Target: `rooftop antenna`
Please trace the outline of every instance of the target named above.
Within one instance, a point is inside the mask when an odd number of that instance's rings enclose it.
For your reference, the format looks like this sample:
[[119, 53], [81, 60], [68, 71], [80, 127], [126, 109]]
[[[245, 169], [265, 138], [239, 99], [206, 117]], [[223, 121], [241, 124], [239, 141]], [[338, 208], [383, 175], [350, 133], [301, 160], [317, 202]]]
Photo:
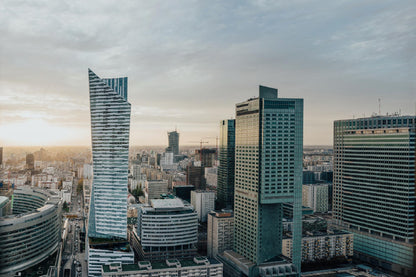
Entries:
[[379, 110], [379, 115], [381, 115], [381, 100], [382, 99], [378, 98]]

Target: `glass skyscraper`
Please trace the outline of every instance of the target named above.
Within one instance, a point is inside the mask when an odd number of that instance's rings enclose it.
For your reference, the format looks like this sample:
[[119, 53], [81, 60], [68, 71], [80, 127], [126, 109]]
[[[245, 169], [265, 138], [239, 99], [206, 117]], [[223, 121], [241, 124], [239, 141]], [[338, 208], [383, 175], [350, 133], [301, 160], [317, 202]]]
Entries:
[[403, 276], [413, 276], [416, 265], [415, 249], [415, 201], [416, 197], [415, 182], [415, 116], [376, 116], [374, 117], [334, 121], [334, 165], [333, 216], [336, 224], [354, 233], [354, 252], [357, 257], [372, 264], [395, 272]]
[[88, 266], [89, 276], [96, 276], [101, 274], [101, 265], [113, 262], [132, 263], [134, 258], [133, 253], [127, 245], [127, 198], [129, 139], [131, 106], [127, 99], [127, 77], [122, 78], [102, 79], [89, 69], [90, 106], [91, 118], [92, 153], [93, 161], [93, 181], [91, 193], [88, 223], [88, 251], [89, 255]]
[[301, 219], [302, 185], [303, 131], [303, 99], [278, 98], [277, 89], [260, 86], [258, 98], [253, 98], [236, 105], [235, 136], [235, 195], [234, 204], [235, 226], [235, 236], [234, 251], [241, 255], [255, 264], [259, 265], [282, 254], [282, 204], [287, 203], [293, 203], [293, 219], [294, 223], [293, 238], [293, 257], [292, 261], [299, 275], [300, 270], [301, 254]]
[[127, 99], [127, 77], [110, 79], [100, 79], [93, 71], [89, 70], [90, 102], [92, 147], [93, 165], [93, 180], [90, 204], [88, 231], [88, 236], [92, 237], [113, 238], [111, 237], [123, 238], [127, 238], [127, 197], [129, 138], [131, 106]]
[[219, 156], [218, 176], [217, 185], [217, 190], [218, 208], [234, 208], [234, 182], [235, 160], [235, 122], [234, 118], [229, 120], [222, 120], [220, 123], [220, 133]]

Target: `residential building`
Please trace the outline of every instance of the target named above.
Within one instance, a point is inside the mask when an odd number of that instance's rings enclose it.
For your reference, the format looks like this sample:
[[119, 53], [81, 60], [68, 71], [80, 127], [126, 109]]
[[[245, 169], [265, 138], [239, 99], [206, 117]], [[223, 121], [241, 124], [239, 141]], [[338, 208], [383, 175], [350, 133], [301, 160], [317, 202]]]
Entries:
[[415, 136], [416, 116], [405, 116], [394, 115], [390, 116], [375, 116], [357, 119], [339, 120], [334, 122], [334, 156], [333, 201], [333, 220], [339, 227], [354, 233], [354, 251], [356, 257], [371, 264], [394, 272], [402, 276], [416, 276], [415, 237], [416, 236], [415, 205], [416, 192], [415, 185]]
[[131, 105], [127, 100], [127, 77], [120, 78], [102, 79], [89, 69], [88, 71], [89, 77], [91, 124], [93, 171], [93, 180], [91, 190], [88, 224], [88, 276], [97, 276], [101, 275], [101, 265], [114, 262], [130, 263], [134, 261], [134, 254], [129, 248], [127, 242], [127, 213], [129, 140]]
[[220, 127], [219, 160], [218, 172], [217, 189], [217, 196], [219, 208], [234, 208], [234, 184], [235, 156], [235, 122], [234, 118], [229, 120], [222, 120], [220, 123]]
[[172, 199], [151, 199], [150, 205], [138, 207], [137, 227], [132, 229], [129, 235], [131, 244], [139, 259], [144, 260], [157, 261], [176, 258], [180, 259], [191, 258], [197, 254], [196, 244], [198, 239], [198, 224], [197, 215], [191, 205], [186, 205], [178, 198]]
[[[348, 259], [353, 257], [353, 233], [344, 232], [337, 230], [332, 231], [322, 232], [307, 232], [302, 238], [302, 263], [308, 263], [328, 261], [335, 258], [341, 258]], [[293, 253], [292, 238], [288, 236], [283, 238], [282, 247], [282, 254], [288, 257], [292, 257]]]
[[302, 204], [303, 206], [312, 208], [315, 213], [324, 213], [328, 212], [328, 184], [310, 184], [306, 185], [303, 185], [302, 190]]
[[221, 211], [217, 211], [208, 213], [207, 238], [207, 253], [208, 257], [215, 258], [218, 254], [223, 252], [226, 250], [233, 250], [234, 232], [234, 219], [232, 211], [226, 210]]
[[213, 211], [215, 208], [215, 192], [213, 191], [203, 191], [197, 190], [199, 191], [191, 191], [191, 203], [192, 205], [195, 209], [198, 214], [198, 220], [201, 222], [207, 222], [207, 217], [209, 212]]
[[214, 259], [208, 259], [204, 257], [195, 257], [192, 259], [185, 260], [171, 259], [165, 260], [161, 262], [139, 261], [137, 264], [125, 265], [119, 263], [103, 266], [102, 271], [102, 276], [115, 277], [119, 276], [128, 277], [186, 277], [198, 277], [202, 276], [211, 277], [223, 277], [223, 267], [221, 263]]
[[282, 260], [279, 266], [291, 268], [285, 276], [300, 275], [301, 253], [301, 227], [302, 180], [303, 134], [303, 99], [278, 98], [277, 89], [260, 86], [259, 91], [259, 97], [250, 99], [236, 105], [235, 140], [235, 190], [234, 213], [235, 222], [234, 245], [235, 254], [228, 256], [233, 257], [242, 256], [253, 264], [254, 269], [247, 271], [250, 275], [254, 272], [267, 267], [264, 263], [282, 255], [282, 212], [284, 203], [293, 203], [294, 238], [293, 249], [293, 257], [290, 262]]

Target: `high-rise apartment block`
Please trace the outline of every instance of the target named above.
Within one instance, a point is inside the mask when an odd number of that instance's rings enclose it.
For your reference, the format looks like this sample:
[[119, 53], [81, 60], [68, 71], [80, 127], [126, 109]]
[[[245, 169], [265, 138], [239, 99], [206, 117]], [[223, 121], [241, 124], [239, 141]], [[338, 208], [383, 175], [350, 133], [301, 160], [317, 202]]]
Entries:
[[229, 120], [222, 120], [220, 124], [220, 133], [219, 156], [218, 176], [217, 185], [217, 196], [219, 208], [234, 208], [234, 184], [235, 156], [235, 122], [234, 118]]
[[357, 257], [372, 264], [397, 273], [403, 276], [415, 276], [416, 258], [415, 238], [416, 234], [415, 209], [416, 190], [415, 185], [415, 134], [416, 116], [375, 116], [366, 118], [334, 121], [334, 174], [333, 197], [333, 213], [334, 223], [354, 233], [354, 250]]
[[328, 184], [309, 184], [307, 185], [303, 185], [302, 192], [302, 204], [303, 206], [312, 208], [314, 212], [319, 213], [324, 213], [328, 212]]
[[[235, 199], [234, 206], [235, 228], [234, 251], [251, 262], [258, 271], [265, 270], [264, 263], [274, 258], [279, 259], [279, 264], [275, 266], [290, 268], [285, 276], [300, 274], [301, 250], [302, 169], [303, 143], [303, 99], [278, 98], [277, 89], [260, 86], [259, 91], [259, 97], [250, 99], [236, 105], [235, 137]], [[293, 219], [294, 223], [293, 240], [293, 252], [292, 265], [278, 258], [282, 253], [282, 207], [284, 203], [293, 203]]]
[[88, 222], [88, 276], [99, 276], [101, 272], [101, 265], [111, 262], [129, 263], [134, 261], [134, 256], [127, 244], [127, 221], [128, 167], [130, 120], [131, 107], [127, 99], [127, 78], [102, 79], [89, 69], [90, 106], [93, 168], [93, 181], [91, 191], [90, 206]]
[[207, 253], [208, 257], [215, 258], [218, 254], [223, 252], [226, 250], [233, 250], [234, 234], [234, 219], [232, 211], [225, 211], [213, 211], [208, 214], [207, 237]]
[[168, 145], [167, 152], [173, 152], [174, 155], [179, 155], [179, 133], [175, 130], [176, 131], [168, 132]]
[[192, 205], [195, 209], [198, 215], [198, 220], [201, 222], [207, 222], [207, 217], [209, 212], [213, 211], [215, 208], [215, 192], [213, 191], [191, 191], [191, 203]]

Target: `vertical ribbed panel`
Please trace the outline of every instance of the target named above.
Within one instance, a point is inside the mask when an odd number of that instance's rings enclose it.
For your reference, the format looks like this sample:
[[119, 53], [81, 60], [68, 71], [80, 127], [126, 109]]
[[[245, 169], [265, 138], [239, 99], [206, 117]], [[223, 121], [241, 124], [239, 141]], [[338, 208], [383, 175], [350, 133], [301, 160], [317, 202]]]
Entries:
[[92, 152], [93, 156], [93, 181], [90, 204], [88, 237], [94, 237], [109, 238], [113, 237], [126, 238], [127, 224], [127, 197], [129, 136], [131, 107], [129, 102], [127, 102], [127, 78], [107, 79], [101, 79], [93, 72], [89, 69], [90, 102], [91, 122]]

